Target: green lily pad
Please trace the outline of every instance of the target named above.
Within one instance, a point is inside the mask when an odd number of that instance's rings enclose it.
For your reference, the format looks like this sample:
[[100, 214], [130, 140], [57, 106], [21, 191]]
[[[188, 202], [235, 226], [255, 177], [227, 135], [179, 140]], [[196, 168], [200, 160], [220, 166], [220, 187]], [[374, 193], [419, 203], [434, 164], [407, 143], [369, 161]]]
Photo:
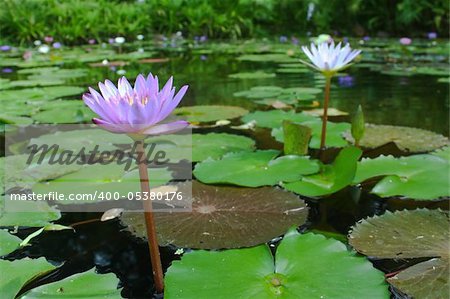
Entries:
[[3, 89], [15, 88], [20, 87], [42, 87], [47, 86], [62, 85], [66, 82], [62, 80], [57, 78], [29, 78], [31, 79], [24, 80], [10, 81], [8, 85], [4, 85], [0, 87], [0, 90]]
[[281, 182], [292, 182], [298, 180], [304, 175], [315, 173], [319, 170], [319, 165], [317, 161], [311, 160], [307, 157], [303, 156], [302, 157], [293, 155], [276, 158], [280, 152], [273, 150], [264, 150], [266, 151], [247, 152], [231, 153], [224, 156], [219, 160], [208, 159], [196, 165], [193, 173], [197, 179], [205, 183], [224, 183], [233, 184], [241, 186], [254, 187], [277, 184]]
[[241, 118], [242, 121], [247, 123], [248, 122], [256, 121], [257, 127], [272, 128], [279, 128], [282, 124], [283, 120], [289, 120], [293, 122], [301, 123], [307, 121], [316, 120], [317, 118], [313, 116], [307, 115], [303, 113], [296, 113], [293, 111], [272, 110], [268, 111], [256, 111], [248, 114]]
[[81, 95], [86, 89], [74, 86], [51, 86], [53, 87], [31, 88], [16, 90], [10, 90], [2, 91], [2, 95], [0, 103], [5, 102], [11, 101], [24, 102], [41, 102], [55, 99], [67, 96], [76, 95]]
[[276, 73], [289, 74], [295, 74], [308, 73], [311, 71], [305, 68], [294, 68], [288, 67], [290, 68], [278, 68], [276, 71]]
[[[347, 123], [337, 123], [327, 122], [326, 147], [344, 147], [348, 145], [348, 142], [343, 138], [343, 134], [349, 130], [350, 130], [351, 125]], [[319, 149], [320, 145], [322, 123], [317, 120], [313, 121], [308, 121], [299, 123], [312, 129], [312, 137], [308, 147]], [[280, 142], [284, 142], [283, 128], [276, 128], [272, 130], [272, 136], [274, 136], [276, 140]]]
[[[384, 282], [384, 277], [383, 273], [373, 268], [370, 262], [348, 251], [345, 245], [341, 242], [311, 233], [301, 235], [294, 231], [290, 231], [284, 238], [278, 247], [274, 259], [268, 246], [264, 245], [246, 249], [238, 249], [222, 251], [195, 251], [184, 254], [181, 261], [174, 261], [166, 274], [165, 298], [169, 299], [180, 298], [186, 299], [195, 298], [258, 298], [262, 299], [277, 298], [293, 299], [306, 298], [389, 298], [388, 288]], [[204, 287], [214, 285], [214, 288]], [[202, 284], [197, 283], [202, 280]]]
[[281, 63], [287, 63], [298, 62], [298, 59], [296, 59], [285, 54], [280, 54], [275, 53], [271, 54], [249, 54], [243, 55], [238, 57], [237, 60], [246, 61], [258, 62]]
[[[383, 125], [377, 125], [367, 124], [366, 126], [364, 135], [360, 142], [360, 146], [368, 148], [375, 148], [393, 141], [401, 150], [414, 153], [427, 152], [449, 145], [449, 140], [445, 136], [429, 131], [421, 129], [408, 127]], [[355, 142], [349, 133], [344, 136], [349, 142]]]
[[41, 274], [47, 273], [55, 268], [54, 266], [47, 262], [45, 258], [42, 257], [37, 259], [31, 259], [27, 258], [13, 261], [0, 260], [0, 271], [3, 273], [7, 273], [7, 275], [2, 275], [2, 279], [0, 281], [0, 287], [2, 294], [3, 298], [15, 298], [15, 297], [22, 287], [22, 286], [35, 277]]
[[236, 79], [260, 79], [273, 78], [277, 75], [274, 73], [268, 73], [261, 71], [257, 71], [253, 72], [244, 72], [227, 75], [231, 78]]
[[274, 98], [281, 94], [283, 90], [283, 88], [276, 86], [255, 86], [257, 87], [252, 87], [250, 90], [238, 92], [233, 94], [233, 96], [238, 97], [243, 97], [251, 99], [259, 99], [270, 98]]
[[255, 147], [255, 141], [247, 137], [224, 133], [211, 133], [207, 134], [177, 135], [166, 135], [148, 138], [145, 142], [156, 144], [156, 150], [162, 150], [166, 153], [166, 157], [172, 162], [177, 162], [183, 159], [190, 161], [197, 162], [210, 158], [217, 159], [230, 152], [249, 151], [253, 151]]
[[62, 100], [60, 101], [55, 101], [47, 103], [53, 105], [43, 105], [42, 107], [43, 111], [38, 112], [32, 115], [32, 119], [38, 122], [43, 123], [77, 123], [85, 121], [89, 121], [97, 115], [87, 108], [81, 100], [77, 101], [73, 100], [73, 101]]
[[449, 294], [449, 243], [450, 233], [447, 227], [450, 225], [448, 211], [419, 209], [410, 211], [406, 210], [392, 213], [388, 211], [384, 215], [372, 217], [361, 221], [354, 227], [349, 237], [350, 244], [360, 253], [379, 258], [401, 259], [406, 258], [431, 258], [412, 266], [389, 278], [388, 282], [403, 292], [415, 298], [447, 298]]
[[396, 158], [389, 156], [381, 156], [374, 159], [364, 159], [358, 163], [357, 171], [353, 183], [359, 183], [374, 177], [385, 176], [375, 186], [372, 190], [372, 192], [382, 197], [397, 196], [402, 196], [415, 199], [429, 200], [443, 197], [450, 196], [449, 181], [449, 173], [450, 167], [449, 160], [433, 155], [415, 155], [406, 157]]
[[10, 253], [17, 249], [22, 240], [19, 238], [11, 234], [6, 230], [0, 230], [0, 256], [2, 256]]
[[441, 83], [445, 83], [449, 84], [450, 82], [450, 77], [441, 77], [443, 78], [439, 78], [437, 82]]
[[114, 273], [100, 274], [95, 273], [94, 269], [88, 270], [90, 271], [75, 274], [59, 281], [37, 287], [29, 291], [19, 298], [24, 299], [53, 298], [81, 298], [94, 299], [107, 298], [118, 299], [122, 298], [121, 292], [118, 288], [119, 281]]
[[[140, 191], [140, 180], [138, 170], [134, 169], [129, 171], [124, 171], [124, 165], [113, 164], [101, 165], [95, 164], [85, 166], [80, 170], [76, 172], [56, 178], [47, 182], [41, 182], [34, 185], [32, 189], [36, 194], [48, 194], [52, 191], [60, 194], [64, 194], [65, 198], [69, 198], [69, 194], [95, 194], [116, 193], [123, 197], [127, 197], [129, 192], [135, 193]], [[149, 169], [151, 178], [150, 183], [151, 188], [166, 184], [172, 179], [171, 172], [164, 168]], [[96, 200], [82, 201], [73, 200], [59, 201], [58, 204], [64, 204], [79, 203], [77, 204], [99, 202], [103, 201], [101, 197], [97, 197]]]
[[55, 208], [49, 206], [46, 202], [42, 202], [32, 201], [26, 202], [27, 207], [27, 211], [21, 212], [17, 212], [5, 211], [3, 207], [5, 198], [4, 196], [0, 196], [0, 203], [1, 207], [0, 216], [0, 227], [42, 227], [50, 224], [51, 221], [55, 221], [61, 218], [61, 213]]
[[[307, 209], [305, 203], [295, 195], [278, 188], [267, 187], [255, 188], [221, 187], [206, 185], [194, 181], [178, 184], [178, 191], [192, 190], [192, 211], [179, 213], [155, 213], [159, 243], [161, 245], [173, 244], [179, 247], [210, 249], [248, 247], [261, 244], [281, 235], [290, 227], [304, 224], [307, 217]], [[125, 212], [121, 216], [121, 220], [125, 227], [139, 237], [145, 239], [147, 235], [145, 221], [142, 213]]]
[[358, 160], [362, 154], [361, 150], [355, 147], [348, 147], [341, 150], [332, 165], [324, 165], [320, 173], [302, 177], [299, 181], [284, 184], [284, 188], [301, 195], [313, 197], [327, 195], [334, 193], [351, 184], [355, 176]]
[[245, 109], [240, 107], [232, 106], [206, 105], [199, 105], [197, 106], [183, 107], [175, 109], [173, 114], [182, 118], [190, 122], [199, 123], [206, 122], [210, 122], [220, 120], [233, 119], [244, 115], [249, 112]]

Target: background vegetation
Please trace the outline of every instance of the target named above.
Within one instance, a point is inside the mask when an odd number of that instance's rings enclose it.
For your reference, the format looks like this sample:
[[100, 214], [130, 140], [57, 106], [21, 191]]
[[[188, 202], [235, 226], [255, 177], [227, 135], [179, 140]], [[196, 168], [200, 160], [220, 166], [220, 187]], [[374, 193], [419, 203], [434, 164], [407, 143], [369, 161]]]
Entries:
[[117, 35], [135, 38], [136, 35], [169, 34], [180, 31], [187, 37], [206, 35], [210, 38], [232, 38], [273, 35], [298, 35], [326, 33], [356, 36], [372, 35], [407, 36], [424, 36], [428, 32], [436, 32], [441, 36], [448, 36], [449, 0], [137, 0], [95, 0], [1, 0], [0, 19], [0, 39], [11, 43], [26, 43], [50, 35], [67, 44], [83, 43], [92, 38], [104, 40]]

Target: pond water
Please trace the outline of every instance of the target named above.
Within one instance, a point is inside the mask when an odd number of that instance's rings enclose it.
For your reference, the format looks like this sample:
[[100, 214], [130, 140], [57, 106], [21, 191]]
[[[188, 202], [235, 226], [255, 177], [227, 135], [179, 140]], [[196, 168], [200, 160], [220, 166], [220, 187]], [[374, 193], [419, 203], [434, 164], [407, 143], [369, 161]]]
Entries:
[[[120, 278], [123, 288], [122, 295], [127, 298], [140, 298], [151, 296], [150, 286], [152, 282], [150, 270], [147, 243], [132, 236], [129, 232], [125, 231], [118, 220], [100, 222], [101, 213], [65, 213], [57, 223], [68, 225], [75, 225], [76, 231], [65, 231], [39, 236], [33, 240], [33, 246], [19, 250], [8, 258], [13, 259], [26, 256], [34, 257], [45, 256], [48, 260], [56, 263], [65, 262], [61, 270], [34, 283], [36, 285], [62, 279], [74, 273], [85, 271], [95, 266], [101, 273], [114, 272]], [[409, 76], [392, 76], [355, 65], [347, 71], [347, 76], [333, 79], [330, 106], [351, 113], [361, 104], [364, 110], [366, 121], [370, 123], [408, 126], [430, 130], [448, 136], [449, 134], [449, 84], [437, 82], [437, 77], [421, 75]], [[271, 62], [250, 62], [236, 60], [237, 55], [174, 53], [162, 51], [155, 57], [168, 57], [169, 61], [152, 64], [140, 64], [132, 63], [124, 68], [127, 76], [132, 77], [141, 72], [158, 74], [164, 81], [173, 73], [175, 77], [175, 85], [189, 84], [190, 88], [182, 104], [183, 106], [217, 104], [240, 106], [249, 110], [268, 109], [249, 100], [233, 96], [237, 92], [250, 89], [255, 86], [272, 85], [283, 87], [317, 87], [316, 81], [321, 81], [313, 72], [293, 74], [277, 74], [276, 78], [262, 79], [230, 79], [229, 74], [262, 70], [269, 73], [275, 72], [279, 64]], [[357, 187], [350, 187], [319, 201], [305, 198], [311, 208], [308, 220], [304, 228], [314, 229], [339, 239], [344, 240], [349, 228], [357, 221], [365, 217], [383, 213], [385, 210], [410, 209], [420, 207], [448, 209], [448, 201], [417, 202], [394, 199], [383, 199]], [[72, 84], [84, 87], [91, 85], [104, 78], [115, 80], [119, 77], [114, 70], [106, 68], [90, 68], [87, 76], [71, 81]], [[379, 261], [374, 264], [385, 272], [395, 272], [409, 262], [404, 260], [397, 263]], [[163, 267], [168, 267], [173, 259], [179, 259], [175, 247], [163, 247], [162, 252]], [[23, 78], [15, 73], [1, 75], [1, 77], [13, 80]], [[34, 229], [19, 230], [18, 236], [24, 238]], [[74, 63], [65, 65], [66, 68], [80, 68], [81, 64]], [[261, 136], [257, 141], [266, 145], [272, 143]], [[66, 97], [70, 99], [79, 99], [82, 95]], [[316, 100], [322, 102], [322, 94], [318, 94]], [[277, 245], [277, 240], [273, 240], [273, 245]], [[213, 131], [225, 131], [219, 128]]]

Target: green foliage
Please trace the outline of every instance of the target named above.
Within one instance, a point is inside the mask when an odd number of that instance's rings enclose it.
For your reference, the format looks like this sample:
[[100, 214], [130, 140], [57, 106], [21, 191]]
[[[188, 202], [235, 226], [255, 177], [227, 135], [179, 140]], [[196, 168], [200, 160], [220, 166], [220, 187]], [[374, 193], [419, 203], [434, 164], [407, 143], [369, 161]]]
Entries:
[[[174, 0], [149, 0], [141, 2], [136, 1], [102, 0], [95, 1], [81, 0], [3, 0], [0, 15], [0, 28], [1, 36], [15, 42], [30, 42], [48, 35], [56, 37], [65, 44], [83, 43], [92, 38], [105, 40], [109, 37], [121, 35], [134, 40], [139, 33], [148, 36], [152, 34], [172, 34], [180, 30], [187, 36], [204, 35], [216, 38], [233, 38], [272, 34], [304, 34], [308, 32], [315, 34], [337, 30], [343, 34], [372, 34], [382, 31], [398, 35], [414, 32], [421, 33], [435, 30], [442, 36], [448, 35], [449, 3], [444, 0], [403, 0], [399, 1], [383, 0], [338, 0], [334, 1], [320, 0], [305, 1], [297, 0]], [[314, 9], [308, 20], [308, 8], [310, 3], [314, 4]]]

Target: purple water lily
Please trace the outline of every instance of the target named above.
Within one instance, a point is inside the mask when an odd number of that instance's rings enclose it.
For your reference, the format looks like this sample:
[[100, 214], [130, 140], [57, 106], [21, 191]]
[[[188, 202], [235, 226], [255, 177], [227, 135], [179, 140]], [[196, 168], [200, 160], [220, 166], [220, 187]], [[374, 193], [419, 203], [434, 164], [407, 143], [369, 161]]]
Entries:
[[53, 42], [53, 37], [51, 36], [46, 36], [45, 35], [44, 40], [46, 43], [50, 43]]
[[427, 35], [428, 39], [436, 39], [437, 37], [437, 33], [435, 32], [429, 32]]
[[399, 44], [405, 45], [409, 45], [413, 42], [412, 41], [410, 38], [406, 37], [401, 37], [403, 38], [400, 38], [399, 42], [401, 43]]
[[89, 45], [90, 43], [91, 45], [96, 44], [96, 40], [94, 39], [89, 39], [88, 41]]
[[11, 50], [11, 46], [7, 45], [3, 45], [1, 46], [0, 47], [0, 51], [7, 52], [5, 51], [9, 51]]
[[53, 48], [58, 49], [59, 49], [63, 46], [62, 45], [60, 42], [56, 42], [52, 44]]
[[146, 79], [142, 74], [137, 77], [133, 88], [125, 77], [120, 78], [118, 82], [118, 88], [109, 80], [98, 84], [101, 94], [92, 88], [89, 88], [89, 93], [83, 94], [83, 99], [86, 105], [94, 111], [100, 118], [94, 118], [93, 122], [105, 129], [111, 132], [118, 133], [125, 133], [131, 135], [155, 135], [171, 133], [181, 130], [188, 126], [188, 122], [182, 120], [161, 124], [177, 106], [180, 102], [188, 89], [188, 85], [182, 86], [176, 95], [172, 76], [160, 91], [158, 77], [154, 76], [150, 73]]

